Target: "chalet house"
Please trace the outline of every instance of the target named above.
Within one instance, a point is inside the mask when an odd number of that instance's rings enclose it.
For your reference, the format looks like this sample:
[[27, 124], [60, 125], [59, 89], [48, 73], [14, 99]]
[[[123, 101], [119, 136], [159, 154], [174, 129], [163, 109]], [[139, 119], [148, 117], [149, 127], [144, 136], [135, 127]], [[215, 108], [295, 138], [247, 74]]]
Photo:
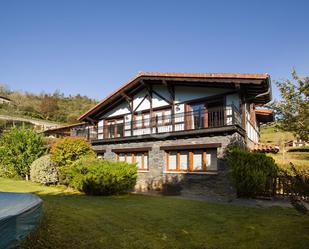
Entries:
[[[97, 133], [91, 141], [95, 151], [106, 159], [133, 162], [137, 164], [139, 174], [136, 189], [143, 191], [155, 189], [161, 190], [170, 187], [177, 186], [180, 193], [194, 188], [206, 192], [215, 192], [214, 187], [222, 192], [227, 192], [229, 188], [226, 184], [226, 166], [222, 158], [228, 145], [235, 143], [250, 147], [259, 141], [259, 123], [270, 121], [271, 117], [264, 112], [260, 114], [254, 110], [258, 106], [262, 106], [271, 100], [271, 83], [269, 74], [246, 74], [178, 73], [157, 73], [141, 72], [80, 117], [79, 120], [87, 123], [95, 129]], [[194, 183], [200, 186], [195, 188]]]

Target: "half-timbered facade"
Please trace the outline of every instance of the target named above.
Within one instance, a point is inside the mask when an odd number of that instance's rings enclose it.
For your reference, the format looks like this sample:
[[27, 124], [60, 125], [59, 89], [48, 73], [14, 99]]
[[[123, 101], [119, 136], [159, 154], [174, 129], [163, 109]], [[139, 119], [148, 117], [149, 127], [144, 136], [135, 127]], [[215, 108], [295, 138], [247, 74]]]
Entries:
[[179, 180], [199, 178], [204, 182], [205, 177], [220, 175], [220, 161], [227, 146], [232, 143], [238, 143], [249, 146], [259, 141], [259, 115], [256, 115], [256, 109], [271, 100], [270, 76], [266, 74], [200, 74], [178, 73], [140, 73], [135, 77], [80, 117], [80, 121], [86, 122], [96, 130], [96, 134], [91, 141], [94, 149], [107, 159], [133, 162], [137, 164], [139, 172], [139, 182], [137, 187], [142, 190], [158, 188], [175, 178]]

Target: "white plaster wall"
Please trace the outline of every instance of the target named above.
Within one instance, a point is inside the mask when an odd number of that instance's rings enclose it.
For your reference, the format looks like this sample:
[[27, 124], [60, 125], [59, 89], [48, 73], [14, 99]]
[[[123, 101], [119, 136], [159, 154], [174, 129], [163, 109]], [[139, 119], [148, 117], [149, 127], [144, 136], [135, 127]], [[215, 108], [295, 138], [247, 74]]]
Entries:
[[[135, 111], [140, 111], [150, 109], [150, 103], [148, 98], [143, 99], [146, 95], [146, 90], [142, 90], [133, 97], [133, 110], [134, 110], [138, 107], [138, 109]], [[139, 107], [137, 106], [141, 103], [141, 105]]]
[[129, 106], [128, 108], [128, 103], [124, 102], [115, 107], [105, 114], [102, 118], [109, 118], [115, 116], [122, 115], [130, 113]]
[[[185, 110], [184, 109], [184, 104], [179, 104], [175, 105], [175, 131], [179, 131], [184, 130], [184, 124], [180, 122], [184, 122], [184, 114], [183, 114]], [[181, 124], [176, 124], [179, 123]]]
[[212, 96], [224, 93], [228, 91], [229, 91], [229, 89], [219, 88], [213, 88], [197, 87], [177, 86], [175, 88], [175, 101], [176, 103], [186, 101]]
[[259, 141], [259, 135], [256, 129], [254, 129], [254, 128], [249, 121], [248, 123], [247, 121], [246, 126], [246, 130], [248, 138], [252, 141], [256, 143], [260, 142]]
[[[154, 85], [153, 88], [153, 90], [165, 98], [165, 99], [170, 100], [170, 96], [166, 86], [160, 85]], [[153, 93], [152, 103], [153, 107], [153, 108], [165, 106], [170, 104], [164, 100], [160, 97]]]
[[98, 139], [103, 139], [104, 127], [104, 120], [100, 120], [98, 123]]
[[125, 133], [124, 131], [124, 136], [131, 136], [131, 121], [132, 117], [131, 114], [128, 114], [124, 116], [124, 121], [125, 121], [124, 125]]

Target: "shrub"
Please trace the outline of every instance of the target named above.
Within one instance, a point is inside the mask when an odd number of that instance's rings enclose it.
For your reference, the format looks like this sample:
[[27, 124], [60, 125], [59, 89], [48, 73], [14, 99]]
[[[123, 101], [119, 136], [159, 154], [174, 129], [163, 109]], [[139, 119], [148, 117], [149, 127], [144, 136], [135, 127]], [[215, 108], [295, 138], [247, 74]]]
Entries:
[[255, 197], [260, 193], [264, 191], [267, 184], [268, 177], [273, 176], [278, 173], [278, 168], [273, 159], [269, 157], [264, 154], [260, 154], [251, 152], [235, 147], [230, 149], [228, 153], [228, 161], [230, 168], [230, 173], [231, 179], [235, 186], [237, 191], [238, 196], [251, 197]]
[[84, 157], [95, 157], [95, 153], [92, 149], [91, 144], [88, 142], [83, 138], [66, 137], [66, 138], [59, 139], [53, 146], [51, 150], [51, 158], [53, 162], [57, 163], [57, 165], [61, 167], [64, 166], [70, 166], [76, 161]]
[[58, 170], [55, 163], [51, 161], [50, 156], [51, 155], [44, 155], [36, 160], [31, 164], [30, 171], [30, 178], [32, 181], [48, 185], [49, 184], [54, 184], [58, 182]]
[[288, 152], [309, 152], [309, 146], [305, 146], [301, 147], [295, 147], [288, 149]]
[[84, 158], [84, 159], [78, 161], [70, 167], [64, 168], [61, 170], [65, 177], [65, 183], [74, 188], [87, 194], [96, 195], [107, 195], [118, 194], [127, 192], [134, 187], [136, 183], [137, 173], [137, 168], [135, 164], [129, 164], [125, 162], [117, 162], [95, 159]]
[[32, 162], [44, 154], [45, 154], [46, 150], [42, 140], [42, 136], [31, 129], [21, 128], [12, 127], [8, 132], [3, 133], [0, 139], [0, 167], [1, 175], [8, 177], [28, 177], [30, 172], [30, 166]]

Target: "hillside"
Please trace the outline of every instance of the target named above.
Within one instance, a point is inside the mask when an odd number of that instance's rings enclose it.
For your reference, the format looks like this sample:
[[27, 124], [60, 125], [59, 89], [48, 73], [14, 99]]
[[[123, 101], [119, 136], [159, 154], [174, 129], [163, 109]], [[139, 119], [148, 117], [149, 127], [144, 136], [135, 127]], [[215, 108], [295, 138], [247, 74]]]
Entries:
[[29, 117], [44, 120], [52, 121], [62, 123], [72, 123], [76, 122], [78, 117], [85, 112], [90, 108], [97, 103], [97, 101], [86, 96], [78, 95], [80, 94], [74, 96], [70, 95], [67, 96], [62, 93], [58, 92], [51, 94], [35, 94], [26, 92], [16, 91], [12, 91], [0, 85], [0, 96], [2, 96], [10, 99], [12, 103], [8, 104], [9, 103], [0, 104], [0, 115], [7, 115]]
[[275, 154], [269, 154], [276, 162], [279, 167], [286, 170], [290, 171], [290, 167], [289, 163], [291, 162], [300, 170], [306, 175], [309, 176], [309, 152], [288, 152], [284, 146], [284, 142], [294, 139], [294, 137], [292, 133], [279, 130], [273, 125], [265, 126], [261, 127], [261, 133], [260, 142], [265, 143], [269, 143], [275, 145], [279, 145], [280, 149], [279, 153]]
[[260, 142], [263, 143], [268, 143], [279, 146], [285, 144], [283, 143], [293, 139], [294, 139], [294, 135], [292, 133], [284, 131], [282, 131], [275, 127], [274, 123], [273, 125], [262, 126], [261, 129], [261, 133]]

